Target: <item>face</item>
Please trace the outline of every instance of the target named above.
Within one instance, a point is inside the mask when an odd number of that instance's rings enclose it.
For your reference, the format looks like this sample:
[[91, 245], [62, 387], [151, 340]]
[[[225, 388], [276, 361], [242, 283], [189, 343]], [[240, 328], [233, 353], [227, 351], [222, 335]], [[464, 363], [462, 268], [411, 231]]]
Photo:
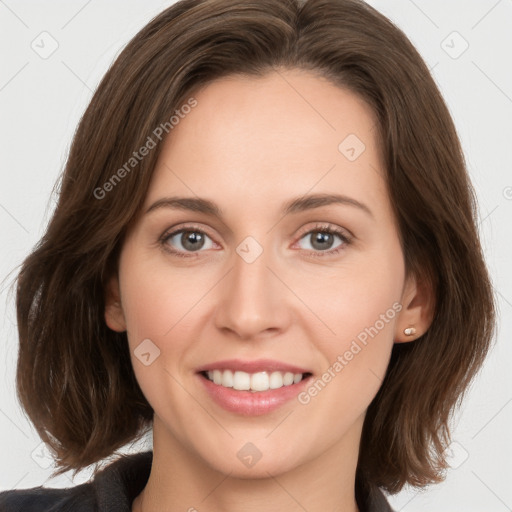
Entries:
[[[226, 474], [259, 476], [281, 473], [329, 455], [356, 454], [365, 411], [382, 383], [394, 342], [408, 341], [402, 330], [413, 324], [421, 336], [421, 299], [414, 279], [405, 279], [404, 261], [377, 143], [376, 119], [370, 107], [353, 94], [305, 71], [289, 70], [259, 78], [228, 77], [212, 83], [195, 95], [198, 104], [172, 129], [157, 164], [141, 215], [126, 237], [120, 258], [118, 278], [111, 280], [105, 318], [111, 329], [127, 331], [135, 375], [154, 412], [154, 446], [165, 446]], [[243, 463], [244, 457], [262, 458], [253, 465]], [[206, 208], [203, 200], [211, 202], [219, 211]], [[338, 194], [338, 203], [325, 199]], [[189, 199], [173, 203], [170, 198]]]

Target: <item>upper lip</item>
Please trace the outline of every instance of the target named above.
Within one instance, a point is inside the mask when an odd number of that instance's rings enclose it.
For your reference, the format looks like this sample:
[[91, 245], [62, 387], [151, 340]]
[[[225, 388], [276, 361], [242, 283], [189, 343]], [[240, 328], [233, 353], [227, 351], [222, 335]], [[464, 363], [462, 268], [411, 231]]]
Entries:
[[197, 373], [213, 370], [223, 370], [227, 369], [237, 371], [243, 371], [249, 373], [254, 373], [266, 371], [273, 371], [290, 372], [295, 374], [302, 373], [311, 373], [310, 370], [291, 364], [269, 359], [248, 360], [234, 359], [227, 359], [203, 365], [197, 369]]

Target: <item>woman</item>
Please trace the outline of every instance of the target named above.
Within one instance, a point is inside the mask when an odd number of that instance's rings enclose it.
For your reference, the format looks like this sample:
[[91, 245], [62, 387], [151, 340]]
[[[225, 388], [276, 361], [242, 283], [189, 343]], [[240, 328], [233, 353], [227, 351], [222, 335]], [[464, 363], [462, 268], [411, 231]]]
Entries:
[[371, 7], [357, 0], [268, 0], [253, 2], [184, 0], [167, 9], [134, 37], [103, 79], [77, 129], [63, 178], [59, 201], [45, 236], [24, 263], [18, 278], [17, 304], [20, 345], [17, 380], [19, 398], [42, 438], [55, 452], [60, 473], [98, 463], [151, 428], [153, 452], [124, 456], [97, 474], [92, 482], [65, 490], [36, 488], [0, 493], [4, 510], [222, 510], [391, 510], [383, 492], [396, 493], [406, 484], [419, 487], [443, 480], [450, 414], [484, 360], [494, 329], [494, 304], [475, 223], [474, 196], [453, 122], [426, 65], [402, 32]]

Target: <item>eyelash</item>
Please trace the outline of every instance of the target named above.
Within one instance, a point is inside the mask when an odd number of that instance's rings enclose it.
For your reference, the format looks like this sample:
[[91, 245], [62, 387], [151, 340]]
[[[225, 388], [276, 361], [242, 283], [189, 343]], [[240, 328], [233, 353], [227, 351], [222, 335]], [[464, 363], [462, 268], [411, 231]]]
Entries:
[[[319, 257], [334, 256], [341, 252], [346, 246], [350, 245], [352, 241], [352, 237], [347, 235], [345, 232], [336, 227], [329, 224], [318, 224], [313, 228], [301, 234], [297, 240], [301, 240], [304, 236], [319, 232], [323, 233], [336, 235], [342, 240], [343, 244], [334, 249], [326, 251], [309, 251], [309, 255], [315, 257]], [[175, 231], [166, 232], [160, 237], [159, 242], [163, 249], [174, 256], [185, 258], [195, 257], [193, 252], [185, 253], [169, 248], [167, 241], [171, 238], [181, 233], [185, 232], [200, 233], [209, 237], [212, 238], [208, 233], [196, 226], [192, 225], [183, 227]]]

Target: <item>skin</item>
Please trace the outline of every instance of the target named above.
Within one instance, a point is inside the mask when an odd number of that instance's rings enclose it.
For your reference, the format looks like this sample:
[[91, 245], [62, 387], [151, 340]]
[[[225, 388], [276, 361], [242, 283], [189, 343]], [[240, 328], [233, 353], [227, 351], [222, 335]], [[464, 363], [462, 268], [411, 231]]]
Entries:
[[[432, 294], [413, 276], [406, 278], [405, 266], [376, 137], [376, 119], [370, 107], [357, 96], [309, 72], [293, 69], [270, 73], [262, 78], [232, 76], [216, 81], [194, 95], [199, 103], [173, 130], [165, 141], [142, 211], [161, 198], [174, 195], [211, 199], [224, 211], [223, 221], [201, 212], [162, 208], [141, 215], [128, 233], [120, 257], [118, 276], [112, 278], [106, 292], [105, 320], [112, 330], [127, 331], [135, 375], [154, 412], [153, 442], [154, 460], [148, 483], [133, 504], [133, 512], [201, 510], [215, 511], [357, 511], [354, 483], [361, 432], [366, 410], [381, 385], [394, 343], [411, 341], [425, 332], [431, 322]], [[196, 373], [198, 366], [228, 358], [254, 359], [270, 358], [308, 368], [319, 378], [367, 327], [371, 326], [397, 302], [402, 308], [306, 406], [293, 399], [274, 412], [250, 418], [219, 408], [204, 390]], [[341, 193], [366, 205], [372, 214], [350, 204], [334, 204], [282, 216], [282, 203], [312, 193]], [[192, 225], [206, 233], [205, 244], [195, 251], [183, 246], [181, 234], [158, 243], [163, 234]], [[314, 245], [317, 223], [328, 224], [353, 236], [348, 245], [335, 235], [322, 246]], [[365, 150], [352, 162], [337, 149], [348, 134], [355, 134], [365, 145]], [[142, 340], [150, 338], [161, 354], [147, 367], [133, 353]], [[235, 251], [248, 235], [254, 238], [264, 252], [250, 264]], [[236, 454], [247, 442], [253, 443], [263, 456], [253, 467], [245, 467]], [[330, 251], [342, 245], [340, 253], [318, 257], [312, 254]], [[182, 258], [164, 251], [165, 246], [190, 256]], [[414, 325], [415, 336], [406, 336], [402, 330]]]

